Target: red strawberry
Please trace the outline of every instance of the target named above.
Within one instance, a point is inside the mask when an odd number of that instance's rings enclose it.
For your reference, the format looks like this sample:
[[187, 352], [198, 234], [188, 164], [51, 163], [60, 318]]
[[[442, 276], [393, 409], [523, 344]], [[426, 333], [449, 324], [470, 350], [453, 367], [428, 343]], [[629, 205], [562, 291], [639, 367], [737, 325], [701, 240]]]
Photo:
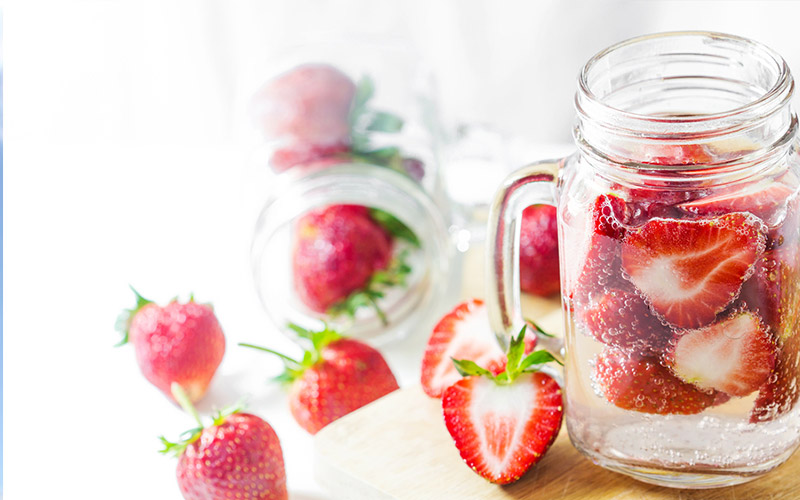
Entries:
[[187, 303], [182, 304], [174, 300], [163, 308], [142, 297], [134, 290], [137, 300], [136, 307], [123, 312], [118, 321], [117, 329], [125, 336], [119, 345], [129, 342], [133, 342], [139, 366], [146, 379], [171, 398], [171, 384], [176, 381], [189, 395], [192, 401], [197, 401], [203, 396], [225, 352], [225, 337], [211, 306], [197, 303], [192, 299]]
[[792, 193], [791, 189], [785, 184], [774, 182], [766, 185], [760, 184], [747, 186], [743, 189], [738, 187], [726, 189], [704, 197], [678, 205], [684, 211], [701, 216], [718, 215], [734, 212], [748, 212], [758, 217], [771, 226], [776, 223], [785, 213], [787, 200]]
[[299, 219], [296, 226], [292, 261], [295, 289], [303, 303], [315, 312], [325, 312], [334, 305], [345, 300], [353, 293], [366, 287], [375, 272], [387, 268], [391, 259], [393, 242], [389, 233], [371, 218], [368, 208], [354, 205], [333, 205], [328, 207], [311, 211]]
[[356, 87], [350, 78], [335, 67], [325, 64], [303, 64], [269, 80], [251, 99], [251, 114], [267, 140], [277, 141], [282, 150], [306, 150], [313, 147], [325, 148], [350, 144], [349, 114], [353, 105]]
[[800, 320], [795, 316], [795, 329], [786, 337], [781, 340], [777, 355], [775, 366], [772, 373], [765, 384], [761, 387], [755, 401], [749, 420], [753, 423], [773, 420], [785, 414], [791, 410], [800, 397], [800, 386], [798, 379], [800, 375], [800, 326]]
[[265, 348], [248, 344], [238, 344], [244, 346], [262, 350], [279, 355], [286, 365], [286, 372], [278, 378], [289, 385], [289, 403], [291, 413], [300, 426], [313, 435], [331, 422], [397, 389], [397, 381], [380, 352], [366, 344], [356, 340], [342, 337], [336, 332], [329, 329], [314, 332], [290, 325], [299, 336], [311, 342], [312, 348], [305, 353], [300, 362]]
[[619, 408], [645, 413], [662, 414], [696, 414], [711, 406], [725, 402], [727, 398], [714, 391], [705, 392], [692, 385], [679, 379], [655, 357], [627, 354], [615, 348], [606, 348], [596, 359], [594, 377], [605, 398]]
[[[205, 426], [196, 411], [187, 400], [181, 404], [195, 417], [199, 427], [185, 440], [174, 444], [161, 437], [165, 449], [161, 452], [178, 455], [177, 480], [181, 493], [186, 500], [204, 500], [230, 498], [272, 500], [288, 500], [283, 456], [278, 436], [267, 422], [252, 414], [238, 413], [236, 409], [220, 412], [215, 418], [211, 426]], [[177, 392], [175, 398], [181, 400], [181, 393]]]
[[577, 278], [569, 295], [579, 307], [585, 306], [594, 294], [605, 294], [608, 289], [619, 288], [630, 288], [629, 284], [623, 279], [619, 257], [622, 240], [626, 232], [626, 204], [619, 196], [603, 194], [597, 197], [592, 207], [588, 221], [589, 227], [586, 229], [590, 235], [583, 249], [579, 249], [576, 256], [578, 270]]
[[631, 281], [643, 294], [655, 312], [677, 327], [694, 328], [709, 324], [737, 297], [743, 283], [751, 274], [755, 263], [765, 248], [765, 238], [760, 221], [749, 214], [733, 213], [723, 216], [699, 220], [652, 219], [638, 229], [627, 231], [622, 247], [622, 266]]
[[[446, 388], [462, 378], [450, 359], [467, 359], [484, 366], [493, 373], [500, 373], [505, 367], [505, 356], [490, 328], [487, 309], [482, 300], [472, 299], [457, 306], [442, 318], [434, 328], [427, 345], [422, 362], [421, 383], [424, 390], [430, 397], [440, 397]], [[526, 352], [531, 352], [536, 344], [536, 336], [530, 335], [525, 338]]]
[[717, 390], [736, 397], [746, 396], [760, 387], [768, 378], [775, 363], [776, 346], [772, 337], [756, 315], [750, 312], [744, 311], [735, 313], [708, 326], [698, 329], [679, 332], [665, 356], [665, 360], [679, 378], [704, 390]]
[[521, 223], [520, 258], [520, 283], [522, 291], [541, 296], [548, 296], [559, 292], [560, 286], [558, 241], [556, 208], [549, 205], [535, 205], [526, 208], [523, 212]]
[[554, 359], [545, 351], [537, 351], [523, 359], [523, 331], [512, 343], [508, 353], [509, 363], [505, 371], [496, 376], [472, 362], [454, 361], [466, 377], [447, 388], [442, 397], [442, 405], [446, 426], [462, 458], [474, 471], [493, 483], [506, 484], [516, 481], [543, 457], [560, 430], [563, 408], [561, 389], [553, 378], [543, 372], [531, 372], [533, 366]]
[[671, 330], [662, 324], [660, 320], [652, 315], [648, 306], [639, 296], [634, 293], [622, 290], [609, 290], [606, 294], [593, 301], [588, 308], [582, 311], [579, 315], [589, 334], [604, 344], [619, 348], [626, 352], [644, 355], [657, 355], [661, 353], [672, 336]]

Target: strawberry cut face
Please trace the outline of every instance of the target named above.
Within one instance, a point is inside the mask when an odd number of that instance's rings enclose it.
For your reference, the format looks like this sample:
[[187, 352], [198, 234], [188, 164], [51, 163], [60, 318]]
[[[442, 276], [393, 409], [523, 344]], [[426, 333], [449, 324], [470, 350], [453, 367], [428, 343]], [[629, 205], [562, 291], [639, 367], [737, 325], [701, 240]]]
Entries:
[[741, 189], [730, 189], [681, 204], [679, 208], [689, 213], [702, 216], [717, 215], [733, 212], [747, 212], [761, 218], [769, 227], [778, 222], [786, 210], [786, 202], [792, 193], [791, 187], [778, 182], [773, 182], [767, 185], [760, 184]]
[[442, 400], [445, 423], [463, 459], [477, 473], [496, 484], [507, 484], [517, 480], [534, 464], [538, 462], [555, 439], [560, 428], [563, 409], [561, 391], [557, 383], [543, 372], [521, 374], [513, 384], [502, 386], [487, 378], [475, 376], [464, 378], [446, 390]]
[[748, 312], [738, 312], [707, 327], [683, 332], [678, 335], [673, 348], [667, 355], [667, 360], [676, 375], [683, 380], [705, 390], [717, 390], [736, 397], [746, 396], [759, 388], [768, 378], [775, 364], [776, 348], [773, 338], [755, 314]]
[[766, 239], [763, 224], [751, 214], [734, 213], [713, 218], [696, 220], [652, 219], [636, 230], [628, 231], [622, 245], [621, 256], [623, 268], [629, 279], [645, 298], [654, 312], [676, 327], [694, 328], [710, 324], [739, 294], [742, 284], [752, 273], [755, 262], [764, 251]]
[[[431, 397], [440, 397], [445, 389], [462, 378], [452, 363], [452, 359], [464, 359], [472, 361], [494, 373], [500, 373], [505, 367], [505, 356], [490, 328], [487, 308], [481, 299], [472, 299], [457, 306], [440, 320], [433, 330], [423, 357], [421, 379], [423, 390]], [[532, 352], [536, 344], [536, 337], [532, 335], [525, 335], [526, 353]]]

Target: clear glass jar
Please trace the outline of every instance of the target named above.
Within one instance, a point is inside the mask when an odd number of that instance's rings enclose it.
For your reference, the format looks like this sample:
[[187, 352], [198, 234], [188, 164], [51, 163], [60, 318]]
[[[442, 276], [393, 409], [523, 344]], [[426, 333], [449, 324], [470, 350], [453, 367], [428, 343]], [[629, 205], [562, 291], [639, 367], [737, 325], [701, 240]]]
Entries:
[[628, 40], [598, 53], [582, 69], [575, 101], [578, 117], [574, 138], [579, 151], [564, 160], [533, 165], [511, 176], [496, 197], [490, 230], [489, 281], [490, 318], [501, 341], [521, 326], [515, 264], [519, 214], [526, 205], [550, 202], [558, 207], [565, 355], [566, 424], [573, 445], [597, 464], [654, 484], [685, 488], [707, 488], [746, 482], [784, 463], [800, 444], [799, 376], [800, 372], [800, 162], [796, 117], [790, 105], [794, 84], [788, 67], [779, 55], [759, 43], [730, 35], [702, 32], [656, 34]]
[[269, 64], [250, 91], [249, 107], [252, 120], [263, 139], [255, 153], [253, 187], [262, 207], [256, 226], [251, 260], [258, 293], [269, 316], [279, 328], [291, 323], [308, 326], [322, 319], [349, 335], [376, 343], [402, 337], [427, 317], [440, 311], [435, 305], [448, 299], [459, 284], [450, 273], [457, 268], [448, 230], [449, 206], [440, 182], [439, 165], [440, 134], [433, 81], [415, 53], [401, 42], [383, 39], [347, 39], [300, 45]]

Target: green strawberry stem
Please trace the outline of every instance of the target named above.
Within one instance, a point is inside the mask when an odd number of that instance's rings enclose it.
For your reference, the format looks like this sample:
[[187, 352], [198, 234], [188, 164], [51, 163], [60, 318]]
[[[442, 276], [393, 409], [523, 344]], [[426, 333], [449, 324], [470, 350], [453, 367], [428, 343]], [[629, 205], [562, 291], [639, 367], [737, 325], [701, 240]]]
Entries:
[[136, 313], [146, 305], [153, 302], [144, 298], [129, 284], [130, 289], [134, 292], [136, 299], [136, 304], [133, 308], [124, 310], [118, 317], [116, 321], [115, 328], [123, 337], [115, 346], [116, 347], [126, 344], [129, 340], [129, 330], [131, 322]]
[[311, 342], [311, 348], [304, 351], [303, 358], [299, 361], [283, 354], [268, 348], [248, 343], [239, 343], [238, 345], [270, 353], [279, 357], [283, 362], [285, 367], [284, 372], [275, 378], [275, 381], [289, 384], [303, 375], [306, 369], [316, 365], [322, 358], [322, 350], [329, 344], [334, 341], [343, 338], [338, 332], [332, 329], [325, 323], [323, 329], [318, 331], [308, 330], [297, 325], [291, 323], [286, 326], [297, 333], [299, 337]]
[[451, 358], [458, 372], [463, 376], [483, 376], [491, 379], [499, 385], [509, 385], [522, 373], [538, 371], [542, 365], [554, 361], [561, 364], [551, 353], [545, 350], [537, 350], [525, 356], [525, 345], [524, 338], [528, 325], [524, 325], [516, 338], [512, 337], [507, 353], [506, 369], [495, 376], [488, 370], [469, 360], [457, 360]]
[[327, 311], [329, 315], [334, 316], [346, 315], [353, 319], [359, 307], [367, 306], [374, 309], [383, 326], [388, 325], [388, 319], [376, 300], [383, 298], [385, 289], [395, 286], [405, 286], [407, 276], [411, 273], [411, 268], [407, 263], [408, 251], [403, 251], [392, 260], [388, 268], [374, 273], [365, 287], [352, 293], [345, 299], [334, 305]]
[[198, 424], [200, 428], [204, 427], [199, 414], [184, 389], [176, 382], [172, 382], [171, 387], [171, 394], [185, 412], [191, 415]]
[[[163, 436], [158, 437], [164, 447], [160, 452], [163, 454], [170, 454], [174, 456], [180, 456], [188, 445], [196, 441], [200, 436], [205, 426], [202, 421], [201, 417], [183, 388], [176, 382], [171, 383], [171, 392], [173, 397], [185, 412], [191, 415], [197, 424], [197, 427], [189, 430], [181, 434], [180, 439], [176, 442], [170, 441]], [[242, 410], [245, 405], [240, 401], [233, 405], [222, 409], [217, 412], [213, 418], [213, 426], [221, 425], [227, 417]]]

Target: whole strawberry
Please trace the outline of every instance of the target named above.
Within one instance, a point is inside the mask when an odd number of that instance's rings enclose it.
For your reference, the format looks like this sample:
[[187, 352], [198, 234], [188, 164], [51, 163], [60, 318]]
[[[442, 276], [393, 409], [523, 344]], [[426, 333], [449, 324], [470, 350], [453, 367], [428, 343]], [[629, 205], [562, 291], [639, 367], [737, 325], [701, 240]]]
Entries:
[[557, 436], [561, 426], [563, 403], [561, 389], [552, 377], [536, 370], [541, 364], [555, 360], [547, 351], [536, 351], [524, 357], [524, 330], [509, 345], [506, 369], [497, 375], [471, 361], [453, 360], [459, 372], [465, 377], [445, 390], [442, 399], [443, 412], [446, 426], [462, 458], [471, 469], [491, 482], [498, 484], [506, 484], [516, 481], [541, 459]]
[[203, 396], [225, 353], [225, 337], [211, 306], [206, 304], [200, 304], [191, 299], [186, 303], [182, 304], [175, 300], [162, 307], [142, 297], [134, 290], [137, 300], [135, 308], [123, 312], [119, 319], [117, 328], [124, 336], [120, 344], [133, 343], [138, 364], [144, 376], [154, 385], [172, 399], [171, 384], [176, 381], [188, 394], [192, 401], [197, 401]]
[[275, 142], [277, 154], [274, 166], [279, 170], [326, 155], [346, 150], [350, 142], [350, 115], [356, 90], [354, 82], [340, 70], [328, 64], [304, 64], [275, 77], [266, 83], [251, 99], [251, 114], [267, 140]]
[[296, 226], [292, 258], [294, 286], [300, 300], [314, 312], [334, 314], [347, 313], [354, 315], [356, 309], [363, 305], [371, 305], [381, 318], [385, 320], [376, 301], [383, 297], [382, 288], [404, 283], [404, 277], [410, 270], [403, 262], [393, 262], [392, 253], [394, 238], [386, 228], [393, 228], [375, 220], [375, 214], [388, 214], [361, 206], [351, 205], [333, 205], [324, 208], [311, 211], [299, 219]]
[[286, 366], [286, 371], [277, 379], [289, 385], [289, 403], [291, 413], [300, 426], [313, 435], [333, 421], [397, 389], [398, 383], [380, 352], [366, 344], [356, 340], [342, 337], [336, 332], [327, 328], [320, 331], [309, 331], [294, 325], [289, 325], [299, 336], [311, 342], [311, 349], [305, 352], [301, 362], [266, 348], [244, 343], [238, 345], [266, 351], [280, 356]]
[[175, 397], [187, 411], [195, 417], [198, 427], [192, 430], [187, 439], [173, 443], [161, 437], [165, 447], [161, 452], [173, 454], [179, 457], [176, 474], [180, 491], [186, 500], [220, 500], [232, 498], [240, 499], [283, 500], [288, 498], [283, 457], [279, 440], [275, 432], [267, 422], [257, 416], [233, 409], [221, 412], [215, 417], [211, 426], [205, 426], [194, 408], [176, 384]]
[[535, 205], [526, 208], [523, 212], [521, 224], [520, 257], [520, 284], [522, 291], [539, 296], [549, 296], [560, 291], [559, 259], [556, 208], [549, 205]]

